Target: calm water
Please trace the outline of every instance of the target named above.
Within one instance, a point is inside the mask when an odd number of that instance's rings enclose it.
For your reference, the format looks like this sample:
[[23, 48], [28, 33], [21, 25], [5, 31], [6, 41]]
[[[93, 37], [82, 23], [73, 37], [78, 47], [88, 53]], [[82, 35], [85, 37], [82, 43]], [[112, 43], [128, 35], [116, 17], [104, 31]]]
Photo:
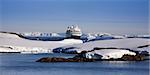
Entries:
[[55, 54], [41, 54], [37, 55], [29, 54], [0, 54], [0, 75], [149, 75], [149, 61], [133, 62], [114, 61], [105, 61], [95, 62], [77, 63], [78, 62], [70, 63], [65, 62], [63, 63], [44, 63], [34, 62], [38, 59], [42, 57], [49, 56], [59, 56], [68, 57], [72, 57], [72, 55], [68, 55], [62, 54], [61, 55]]

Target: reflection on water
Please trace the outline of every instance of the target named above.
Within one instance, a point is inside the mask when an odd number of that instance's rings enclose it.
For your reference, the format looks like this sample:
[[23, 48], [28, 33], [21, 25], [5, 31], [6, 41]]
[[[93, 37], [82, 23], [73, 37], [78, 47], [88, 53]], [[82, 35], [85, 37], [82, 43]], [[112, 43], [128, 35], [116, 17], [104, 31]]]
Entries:
[[82, 74], [87, 75], [149, 75], [149, 61], [139, 61], [141, 62], [133, 61], [128, 61], [130, 62], [124, 61], [109, 61], [91, 62], [74, 62], [68, 63], [70, 62], [52, 63], [44, 63], [34, 62], [38, 59], [42, 57], [50, 57], [54, 56], [61, 57], [71, 57], [75, 55], [59, 54], [40, 54], [36, 55], [32, 54], [22, 54], [24, 55], [18, 54], [1, 54], [0, 57], [1, 61], [0, 66], [0, 75], [84, 75]]

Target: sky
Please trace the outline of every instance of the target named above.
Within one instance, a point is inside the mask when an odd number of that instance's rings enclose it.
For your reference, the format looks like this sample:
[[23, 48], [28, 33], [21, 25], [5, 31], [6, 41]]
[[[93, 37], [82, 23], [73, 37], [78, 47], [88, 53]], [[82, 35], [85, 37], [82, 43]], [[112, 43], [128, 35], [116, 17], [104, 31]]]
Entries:
[[0, 11], [1, 9], [0, 16], [0, 23], [1, 21], [0, 30], [3, 31], [24, 32], [58, 32], [56, 33], [65, 32], [67, 28], [67, 27], [76, 24], [81, 28], [82, 32], [87, 33], [96, 33], [103, 32], [115, 34], [147, 34], [149, 31], [148, 19], [149, 13], [148, 15], [149, 10], [148, 6], [149, 6], [148, 1], [150, 0], [1, 0], [0, 3]]

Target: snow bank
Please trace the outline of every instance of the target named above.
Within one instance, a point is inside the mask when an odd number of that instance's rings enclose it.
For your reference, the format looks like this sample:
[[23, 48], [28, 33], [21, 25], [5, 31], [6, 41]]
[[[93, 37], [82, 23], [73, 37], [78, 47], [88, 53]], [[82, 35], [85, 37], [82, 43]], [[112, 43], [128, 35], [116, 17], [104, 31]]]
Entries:
[[65, 39], [61, 41], [59, 41], [59, 43], [70, 44], [79, 44], [84, 42], [82, 40], [74, 39]]
[[32, 54], [39, 53], [51, 53], [52, 51], [48, 49], [44, 48], [36, 47], [26, 47], [12, 46], [0, 46], [0, 52], [15, 53], [13, 52], [24, 53], [34, 53]]
[[[13, 50], [18, 50], [23, 51], [24, 49], [27, 53], [28, 50], [29, 52], [34, 51], [42, 51], [42, 52], [46, 50], [47, 52], [47, 50], [51, 50], [58, 47], [69, 45], [82, 43], [82, 42], [81, 40], [69, 39], [64, 40], [60, 41], [42, 41], [30, 40], [21, 38], [14, 34], [4, 33], [0, 33], [0, 42], [1, 40], [0, 45], [0, 47], [2, 46], [11, 47], [13, 47]], [[7, 51], [6, 47], [5, 49], [3, 48], [0, 48], [0, 50], [1, 51]]]
[[79, 48], [78, 51], [79, 52], [83, 51], [84, 50], [91, 50], [96, 47], [103, 48], [113, 47], [116, 48], [124, 48], [133, 49], [133, 50], [137, 49], [138, 46], [141, 46], [149, 44], [150, 40], [150, 39], [136, 38], [126, 38], [124, 39], [119, 39], [105, 40], [93, 41], [81, 44], [74, 45], [64, 46], [67, 47], [74, 47]]
[[12, 38], [21, 39], [18, 35], [6, 33], [0, 33], [0, 39], [5, 38], [14, 39]]
[[111, 58], [116, 59], [120, 58], [124, 55], [126, 54], [131, 55], [136, 55], [136, 53], [126, 50], [118, 49], [105, 49], [101, 50], [95, 50], [95, 53], [103, 56], [102, 59], [110, 59]]

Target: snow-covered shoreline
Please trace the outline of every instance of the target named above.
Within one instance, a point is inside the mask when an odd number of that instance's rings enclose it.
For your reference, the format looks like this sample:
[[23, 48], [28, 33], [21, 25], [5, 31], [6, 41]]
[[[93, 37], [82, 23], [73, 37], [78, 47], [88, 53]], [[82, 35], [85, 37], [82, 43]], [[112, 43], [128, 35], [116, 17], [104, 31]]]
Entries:
[[[83, 51], [90, 51], [97, 47], [98, 48], [106, 48], [107, 49], [104, 49], [99, 50], [95, 50], [95, 54], [98, 54], [103, 56], [103, 59], [118, 58], [119, 58], [126, 54], [133, 55], [137, 54], [136, 53], [125, 49], [129, 49], [141, 52], [145, 51], [149, 53], [150, 53], [150, 49], [149, 48], [150, 46], [144, 47], [145, 45], [149, 45], [150, 39], [140, 38], [125, 38], [119, 39], [101, 40], [97, 40], [84, 43], [83, 42], [82, 40], [76, 39], [66, 39], [59, 41], [46, 41], [30, 40], [19, 37], [18, 35], [6, 33], [0, 33], [0, 53], [9, 53], [14, 52], [19, 53], [19, 52], [23, 54], [26, 53], [36, 54], [41, 53], [53, 53], [54, 51], [53, 52], [54, 48], [56, 51], [58, 47], [58, 51], [60, 53], [59, 51], [64, 51], [64, 53], [66, 52], [73, 51], [77, 51], [75, 52], [79, 53]], [[108, 49], [107, 48], [115, 48], [117, 49]], [[143, 46], [141, 49], [140, 46]], [[89, 54], [88, 58], [90, 56]]]
[[[60, 41], [42, 41], [30, 40], [21, 38], [18, 36], [14, 34], [4, 33], [0, 33], [0, 42], [1, 40], [0, 45], [0, 52], [16, 52], [31, 53], [37, 53], [35, 52], [39, 53], [43, 53], [44, 51], [44, 53], [48, 52], [52, 52], [51, 50], [55, 48], [68, 45], [75, 44], [83, 43], [82, 40], [71, 39], [67, 39]], [[11, 49], [8, 49], [9, 46]]]

